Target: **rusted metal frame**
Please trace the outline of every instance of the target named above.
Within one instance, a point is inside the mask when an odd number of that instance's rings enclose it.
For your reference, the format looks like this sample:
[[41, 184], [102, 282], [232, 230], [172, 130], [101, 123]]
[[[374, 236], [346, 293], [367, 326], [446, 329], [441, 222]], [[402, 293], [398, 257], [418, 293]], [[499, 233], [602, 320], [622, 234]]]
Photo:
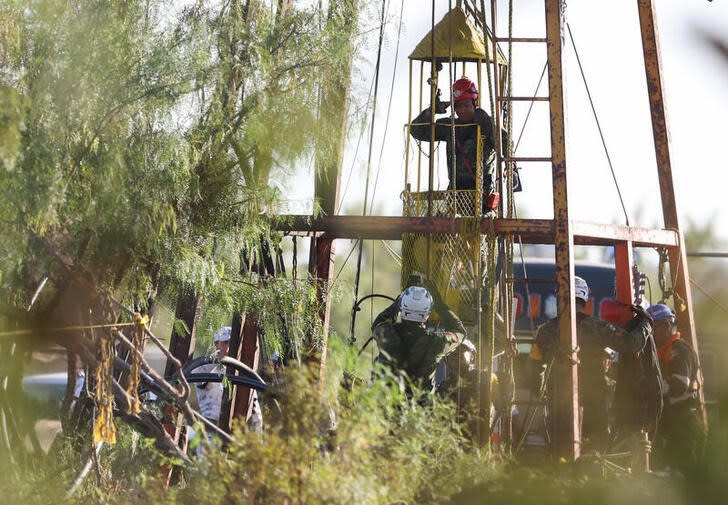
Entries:
[[519, 157], [508, 157], [504, 158], [505, 163], [506, 162], [552, 162], [552, 157], [523, 157], [517, 156]]
[[632, 318], [630, 306], [634, 301], [633, 278], [633, 249], [631, 240], [614, 244], [615, 271], [616, 277], [616, 300], [621, 303], [619, 314], [619, 323], [625, 326]]
[[[437, 79], [437, 61], [435, 55], [435, 39], [434, 35], [435, 17], [435, 1], [432, 2], [431, 23], [432, 29], [430, 37], [431, 39], [431, 48], [430, 95], [430, 135], [428, 173], [427, 204], [427, 216], [432, 216], [432, 194], [434, 182], [436, 119]], [[428, 278], [431, 276], [430, 263], [432, 237], [428, 235], [426, 246], [426, 274]], [[455, 172], [457, 167], [452, 167]]]
[[[699, 357], [699, 349], [695, 326], [687, 258], [680, 228], [672, 172], [669, 137], [669, 130], [666, 112], [661, 67], [659, 39], [655, 9], [653, 0], [637, 0], [642, 41], [647, 88], [650, 107], [659, 184], [665, 228], [675, 230], [680, 236], [681, 247], [669, 251], [670, 271], [674, 290], [683, 303], [676, 302], [677, 326], [683, 337], [688, 339]], [[701, 387], [700, 394], [700, 402], [705, 420], [704, 395]], [[702, 382], [702, 368], [699, 368], [699, 378]]]
[[501, 99], [503, 95], [503, 88], [500, 76], [500, 70], [498, 62], [499, 46], [496, 38], [497, 28], [497, 0], [490, 0], [491, 16], [491, 29], [493, 76], [493, 83], [495, 97], [493, 115], [494, 113], [494, 129], [493, 133], [495, 157], [495, 173], [500, 185], [497, 189], [500, 194], [499, 207], [499, 216], [503, 216], [506, 203], [506, 196], [504, 191], [503, 152], [501, 130], [503, 101]]
[[[331, 159], [317, 159], [314, 196], [319, 202], [322, 213], [328, 216], [334, 216], [339, 205], [341, 170], [346, 139], [351, 82], [350, 76], [354, 52], [354, 40], [346, 39], [344, 47], [347, 55], [342, 59], [342, 69], [347, 78], [325, 83], [322, 99], [321, 110], [326, 111], [333, 127], [331, 131], [338, 132], [338, 138], [331, 140], [336, 143], [335, 154]], [[334, 237], [317, 236], [311, 240], [309, 271], [315, 283], [317, 299], [322, 308], [320, 312], [322, 339], [320, 362], [320, 378], [324, 379], [328, 344], [331, 298], [328, 287], [333, 275], [333, 264], [335, 256], [335, 246]], [[343, 25], [350, 27], [356, 25], [357, 4], [350, 2], [342, 2], [329, 5], [329, 19], [340, 18]], [[378, 80], [375, 80], [374, 92], [374, 106], [373, 115], [375, 115]], [[366, 194], [362, 209], [366, 212], [367, 205]], [[410, 61], [410, 77], [413, 69]], [[382, 33], [380, 29], [380, 50]]]
[[[356, 238], [390, 240], [400, 240], [402, 233], [459, 233], [466, 218], [378, 216], [325, 216], [314, 219], [305, 215], [284, 216], [277, 228], [292, 234], [315, 235], [320, 238]], [[662, 230], [630, 227], [619, 225], [572, 221], [574, 241], [578, 245], [612, 245], [616, 242], [630, 240], [635, 247], [658, 247], [677, 248], [679, 244], [678, 234], [671, 230]], [[554, 244], [555, 226], [551, 220], [541, 219], [494, 219], [494, 226], [496, 233], [522, 235], [524, 243], [535, 244]], [[485, 234], [489, 232], [489, 222], [484, 222], [481, 226], [481, 233]]]
[[538, 97], [526, 96], [501, 96], [496, 99], [501, 102], [520, 101], [530, 101], [534, 102], [539, 101], [545, 101], [543, 102], [549, 101], [549, 97], [542, 97], [536, 96]]
[[[257, 370], [259, 366], [260, 354], [259, 328], [255, 318], [250, 315], [245, 320], [242, 331], [242, 339], [238, 360], [247, 365], [253, 370]], [[233, 406], [232, 419], [243, 419], [247, 422], [252, 415], [254, 395], [254, 390], [246, 386], [235, 386], [233, 392]]]
[[[563, 22], [561, 0], [545, 0], [545, 6], [551, 137], [553, 202], [554, 210], [554, 237], [556, 266], [557, 302], [559, 319], [560, 349], [570, 357], [577, 346], [575, 302], [573, 295], [574, 270], [573, 257], [574, 236], [568, 210], [564, 99], [562, 61]], [[573, 461], [580, 456], [580, 444], [577, 366], [574, 360], [562, 359], [555, 366], [553, 429], [553, 448], [555, 457]]]
[[[173, 325], [172, 332], [168, 349], [173, 356], [180, 361], [183, 365], [192, 358], [195, 350], [196, 340], [196, 327], [195, 323], [201, 307], [202, 299], [191, 287], [184, 288], [179, 296], [175, 313], [175, 321], [182, 321], [186, 326], [190, 333], [186, 334], [180, 329], [178, 325]], [[175, 365], [168, 360], [165, 366], [165, 376], [172, 375], [176, 370]]]
[[[417, 182], [415, 186], [417, 192], [421, 192], [421, 175], [422, 155], [422, 151], [418, 144], [418, 148], [417, 150], [418, 154], [417, 175]], [[424, 72], [424, 61], [420, 61], [420, 78], [419, 101], [419, 111], [422, 111], [423, 105], [423, 94]]]
[[[409, 168], [411, 135], [410, 130], [411, 127], [409, 123], [406, 125], [405, 150], [405, 163], [404, 186], [404, 190], [408, 191]], [[409, 70], [408, 74], [409, 78], [408, 83], [408, 121], [411, 121], [412, 115], [412, 97], [413, 65], [413, 60], [409, 59]]]
[[[233, 315], [229, 355], [256, 370], [259, 368], [260, 351], [259, 331], [257, 320], [251, 314], [237, 313]], [[229, 433], [231, 429], [233, 419], [249, 420], [252, 414], [254, 392], [250, 387], [233, 385], [231, 395], [224, 395], [218, 424], [220, 428]], [[225, 374], [241, 375], [238, 371], [228, 367]]]
[[327, 360], [328, 337], [330, 328], [332, 296], [329, 286], [333, 282], [334, 274], [335, 250], [335, 238], [330, 236], [324, 236], [315, 238], [315, 254], [314, 261], [310, 261], [310, 272], [316, 283], [317, 299], [320, 303], [319, 316], [322, 326], [322, 346], [320, 358], [321, 378], [323, 378]]
[[572, 220], [576, 245], [612, 245], [616, 242], [623, 241], [631, 241], [635, 247], [662, 247], [675, 248], [679, 246], [679, 237], [677, 233], [671, 230], [654, 229], [631, 227], [623, 225], [592, 223]]
[[547, 38], [529, 37], [497, 37], [495, 40], [498, 42], [505, 42], [526, 43], [543, 43], [547, 42]]
[[[231, 324], [231, 338], [229, 344], [228, 355], [236, 359], [240, 356], [241, 345], [243, 338], [242, 331], [247, 319], [247, 314], [238, 312], [234, 312]], [[232, 390], [230, 395], [224, 394], [222, 399], [220, 416], [218, 423], [220, 428], [229, 433], [231, 426], [233, 408], [235, 404], [235, 397], [237, 390], [237, 386], [232, 386]], [[236, 372], [232, 367], [226, 367], [226, 374], [231, 374]]]
[[[188, 286], [183, 288], [179, 296], [175, 312], [174, 321], [181, 320], [190, 332], [186, 334], [177, 324], [173, 324], [168, 350], [183, 365], [191, 359], [195, 351], [196, 339], [196, 323], [202, 304], [202, 297], [192, 288]], [[185, 439], [181, 441], [182, 427], [184, 415], [180, 412], [176, 412], [172, 405], [166, 405], [163, 410], [163, 419], [162, 423], [166, 432], [171, 436], [175, 443], [182, 446], [187, 443]], [[165, 485], [169, 485], [173, 472], [173, 467], [165, 464], [159, 469]], [[167, 377], [177, 372], [177, 368], [171, 359], [167, 359], [165, 367], [165, 376]]]

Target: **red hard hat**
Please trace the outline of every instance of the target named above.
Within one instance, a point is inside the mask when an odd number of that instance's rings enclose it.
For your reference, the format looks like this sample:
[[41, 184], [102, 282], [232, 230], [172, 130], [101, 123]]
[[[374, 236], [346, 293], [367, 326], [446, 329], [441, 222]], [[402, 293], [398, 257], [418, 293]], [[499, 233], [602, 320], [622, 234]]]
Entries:
[[474, 99], [478, 99], [478, 91], [474, 82], [464, 76], [453, 84], [453, 91], [452, 93], [454, 102], [458, 102], [463, 100]]

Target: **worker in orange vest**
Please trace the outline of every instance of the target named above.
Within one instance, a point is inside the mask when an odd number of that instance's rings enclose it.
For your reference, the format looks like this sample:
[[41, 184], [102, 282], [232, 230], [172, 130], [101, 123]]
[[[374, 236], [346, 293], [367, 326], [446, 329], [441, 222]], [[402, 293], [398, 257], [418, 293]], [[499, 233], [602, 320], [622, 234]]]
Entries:
[[[587, 314], [586, 305], [590, 297], [590, 290], [586, 281], [580, 277], [574, 276], [574, 294], [577, 313], [578, 365], [579, 402], [582, 409], [582, 432], [584, 447], [594, 450], [603, 451], [608, 450], [610, 437], [609, 414], [609, 384], [607, 378], [607, 363], [605, 351], [607, 347], [620, 353], [622, 362], [627, 362], [626, 356], [648, 350], [652, 331], [650, 318], [641, 307], [633, 307], [634, 317], [625, 329]], [[558, 319], [551, 319], [537, 329], [530, 356], [537, 364], [534, 386], [542, 392], [545, 388], [550, 393], [551, 384], [542, 383], [549, 374], [548, 369], [555, 360], [571, 360], [569, 351], [561, 348]], [[621, 398], [625, 406], [632, 407], [634, 384], [629, 384]], [[653, 419], [656, 426], [659, 413], [649, 416], [635, 413], [632, 417], [639, 418], [639, 423], [648, 424], [647, 419]], [[654, 378], [655, 386], [659, 389], [659, 378]], [[657, 401], [661, 400], [659, 390], [655, 395]], [[619, 377], [624, 377], [624, 373], [619, 373]], [[655, 363], [655, 372], [659, 372]]]
[[676, 468], [686, 468], [696, 463], [702, 451], [705, 434], [699, 402], [698, 358], [692, 347], [682, 339], [676, 328], [674, 312], [666, 305], [661, 303], [650, 306], [647, 310], [653, 319], [654, 335], [661, 370], [664, 382], [663, 387], [664, 407], [656, 442], [656, 463]]

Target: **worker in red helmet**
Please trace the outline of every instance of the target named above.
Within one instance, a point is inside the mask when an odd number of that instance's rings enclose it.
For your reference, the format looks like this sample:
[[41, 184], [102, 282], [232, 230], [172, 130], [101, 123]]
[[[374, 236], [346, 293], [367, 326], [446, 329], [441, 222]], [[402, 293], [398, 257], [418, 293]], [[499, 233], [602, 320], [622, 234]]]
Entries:
[[[482, 139], [481, 159], [483, 164], [483, 191], [487, 196], [492, 190], [492, 178], [488, 165], [494, 154], [494, 138], [491, 118], [485, 111], [477, 106], [479, 93], [475, 83], [465, 76], [453, 83], [452, 94], [453, 107], [456, 116], [454, 142], [452, 128], [453, 123], [450, 116], [436, 120], [435, 133], [435, 141], [445, 141], [447, 145], [447, 159], [449, 178], [448, 190], [459, 189], [467, 189], [471, 190], [476, 188], [478, 128]], [[428, 107], [412, 121], [411, 134], [418, 141], [431, 141], [431, 111]], [[450, 103], [437, 100], [436, 114], [446, 113]], [[452, 165], [453, 149], [455, 154], [455, 169]]]

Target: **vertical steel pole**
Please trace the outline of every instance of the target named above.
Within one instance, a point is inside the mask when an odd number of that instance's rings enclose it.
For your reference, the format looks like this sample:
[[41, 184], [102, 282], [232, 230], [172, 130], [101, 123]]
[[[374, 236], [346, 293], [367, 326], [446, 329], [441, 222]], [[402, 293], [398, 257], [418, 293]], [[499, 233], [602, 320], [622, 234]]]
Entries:
[[634, 300], [632, 267], [633, 265], [633, 249], [631, 241], [630, 241], [615, 244], [616, 295], [617, 300], [622, 304], [619, 311], [619, 320], [620, 324], [624, 325], [632, 319], [632, 315], [630, 307]]
[[[650, 107], [654, 141], [658, 175], [665, 229], [677, 230], [680, 237], [679, 247], [669, 249], [670, 269], [673, 287], [680, 300], [676, 297], [674, 309], [677, 315], [677, 324], [682, 336], [690, 342], [697, 354], [699, 349], [695, 326], [686, 250], [683, 236], [680, 229], [672, 172], [668, 122], [666, 116], [664, 90], [661, 72], [660, 47], [654, 4], [653, 0], [637, 0], [643, 48], [645, 70]], [[700, 402], [705, 423], [704, 395], [701, 387], [700, 394]], [[702, 369], [699, 367], [699, 378], [702, 383]]]
[[[170, 339], [169, 352], [184, 365], [191, 359], [195, 351], [196, 337], [196, 325], [202, 302], [202, 298], [191, 286], [185, 286], [179, 296], [175, 312], [175, 320], [183, 321], [189, 331], [188, 335], [179, 331], [174, 324]], [[181, 413], [176, 411], [170, 404], [164, 407], [162, 422], [165, 430], [180, 447], [185, 447], [186, 441], [182, 436], [182, 425], [183, 417]], [[169, 485], [173, 473], [174, 467], [164, 464], [160, 469], [165, 485]], [[167, 360], [165, 367], [165, 376], [169, 376], [175, 373], [176, 369], [170, 360]]]
[[410, 144], [411, 140], [410, 132], [411, 128], [410, 126], [412, 119], [412, 98], [413, 60], [409, 59], [409, 75], [408, 98], [408, 114], [407, 119], [408, 123], [406, 127], [405, 154], [405, 172], [403, 189], [406, 191], [409, 177]]
[[[258, 370], [260, 355], [260, 347], [258, 325], [256, 320], [252, 315], [235, 313], [233, 317], [229, 355], [249, 366], [254, 370]], [[229, 433], [233, 419], [243, 419], [247, 421], [252, 414], [253, 392], [251, 388], [243, 386], [232, 386], [232, 395], [223, 397], [219, 422], [219, 427]], [[230, 366], [225, 373], [231, 374], [235, 372]], [[239, 375], [239, 371], [234, 374]]]
[[[565, 111], [562, 66], [562, 45], [563, 37], [562, 0], [545, 0], [548, 72], [549, 82], [553, 199], [555, 234], [554, 240], [555, 248], [557, 296], [560, 338], [560, 347], [568, 356], [572, 356], [572, 350], [577, 347], [573, 290], [574, 267], [573, 262], [573, 232], [568, 211], [565, 129]], [[578, 418], [578, 389], [577, 368], [574, 361], [561, 360], [555, 369], [553, 427], [554, 456], [571, 460], [578, 458], [580, 451], [580, 438]]]

